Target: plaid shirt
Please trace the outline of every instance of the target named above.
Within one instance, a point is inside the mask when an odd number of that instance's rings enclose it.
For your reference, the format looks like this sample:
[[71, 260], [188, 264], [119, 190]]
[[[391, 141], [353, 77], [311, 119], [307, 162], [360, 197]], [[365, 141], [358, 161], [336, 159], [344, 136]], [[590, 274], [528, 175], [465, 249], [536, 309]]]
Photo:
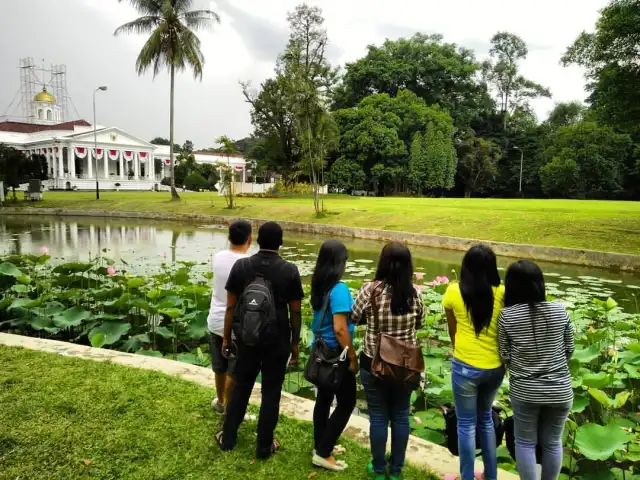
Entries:
[[[424, 305], [419, 294], [416, 291], [416, 299], [409, 313], [402, 315], [394, 315], [391, 310], [391, 288], [385, 285], [380, 295], [382, 284], [378, 282], [367, 282], [360, 289], [353, 307], [351, 316], [353, 323], [362, 323], [366, 317], [366, 329], [363, 352], [367, 357], [374, 358], [378, 345], [378, 333], [384, 333], [406, 342], [417, 345], [416, 331], [423, 326], [424, 314]], [[376, 328], [371, 301], [371, 294], [376, 285], [376, 305], [378, 310], [379, 328]]]

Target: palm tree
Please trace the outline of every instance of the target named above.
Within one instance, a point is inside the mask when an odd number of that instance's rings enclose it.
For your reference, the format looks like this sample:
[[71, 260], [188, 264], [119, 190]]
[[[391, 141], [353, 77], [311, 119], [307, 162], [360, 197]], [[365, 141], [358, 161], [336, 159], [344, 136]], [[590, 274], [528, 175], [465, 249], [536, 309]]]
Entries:
[[[125, 24], [116, 29], [113, 35], [128, 34], [151, 34], [139, 54], [136, 63], [137, 73], [142, 76], [149, 68], [153, 68], [154, 78], [165, 66], [170, 72], [170, 125], [171, 191], [172, 199], [178, 200], [179, 196], [175, 187], [175, 180], [173, 154], [174, 136], [174, 100], [175, 72], [183, 71], [188, 67], [192, 70], [195, 78], [202, 80], [204, 57], [200, 48], [201, 42], [194, 32], [205, 27], [210, 26], [212, 22], [219, 23], [219, 17], [215, 12], [208, 10], [190, 10], [193, 0], [127, 0], [142, 16], [131, 22]], [[126, 0], [118, 0], [119, 4]]]

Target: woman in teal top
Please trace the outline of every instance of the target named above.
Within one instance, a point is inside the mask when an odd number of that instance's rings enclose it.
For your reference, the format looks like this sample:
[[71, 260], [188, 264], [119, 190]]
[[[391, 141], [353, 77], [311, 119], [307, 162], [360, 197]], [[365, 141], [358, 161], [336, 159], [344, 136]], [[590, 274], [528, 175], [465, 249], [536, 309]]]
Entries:
[[[319, 387], [314, 410], [314, 436], [315, 448], [312, 461], [314, 465], [335, 471], [341, 471], [348, 467], [345, 463], [334, 458], [332, 452], [350, 417], [356, 402], [356, 375], [358, 368], [356, 353], [353, 344], [354, 327], [349, 318], [353, 302], [349, 289], [341, 280], [344, 273], [348, 255], [346, 247], [340, 241], [330, 240], [323, 243], [319, 252], [311, 284], [311, 304], [314, 312], [312, 326], [314, 336], [323, 338], [327, 346], [338, 351], [346, 350], [349, 360], [349, 370], [336, 390]], [[330, 416], [330, 409], [335, 397], [337, 405]]]

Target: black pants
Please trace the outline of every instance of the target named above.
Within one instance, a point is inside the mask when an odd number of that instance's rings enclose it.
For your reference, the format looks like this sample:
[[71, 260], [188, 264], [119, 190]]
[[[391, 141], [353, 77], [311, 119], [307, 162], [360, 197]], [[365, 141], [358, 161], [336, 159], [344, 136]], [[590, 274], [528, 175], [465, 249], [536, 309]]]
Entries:
[[234, 448], [237, 442], [237, 435], [238, 429], [245, 416], [250, 397], [258, 375], [262, 373], [261, 388], [262, 400], [257, 429], [257, 439], [256, 456], [261, 459], [270, 456], [274, 437], [274, 431], [278, 422], [281, 395], [281, 391], [286, 371], [289, 353], [275, 352], [268, 348], [255, 348], [238, 345], [238, 356], [236, 362], [234, 376], [234, 385], [229, 402], [226, 409], [223, 430], [222, 450], [228, 451]]
[[[343, 432], [348, 422], [356, 403], [356, 378], [351, 372], [347, 372], [342, 381], [337, 391], [320, 388], [318, 390], [313, 416], [314, 428], [314, 437], [316, 453], [321, 457], [328, 458], [332, 453], [338, 439]], [[338, 404], [330, 416], [330, 408], [335, 396]]]

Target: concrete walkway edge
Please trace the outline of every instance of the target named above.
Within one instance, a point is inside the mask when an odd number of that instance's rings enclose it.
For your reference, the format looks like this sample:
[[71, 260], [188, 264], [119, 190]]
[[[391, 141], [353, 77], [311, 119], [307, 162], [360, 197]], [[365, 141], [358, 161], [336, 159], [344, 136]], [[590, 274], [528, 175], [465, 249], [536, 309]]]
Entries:
[[[605, 252], [583, 249], [576, 249], [536, 245], [517, 244], [491, 241], [481, 241], [492, 247], [497, 255], [515, 258], [526, 258], [535, 260], [631, 271], [640, 271], [640, 255]], [[337, 236], [384, 241], [400, 241], [408, 244], [459, 251], [465, 251], [478, 240], [446, 236], [361, 228], [327, 224], [306, 223], [285, 221], [278, 221], [286, 231], [330, 236]], [[88, 210], [40, 208], [22, 208], [6, 207], [0, 209], [0, 215], [37, 215], [99, 217], [158, 220], [167, 220], [208, 224], [227, 225], [239, 217], [229, 216], [156, 212]], [[255, 225], [263, 224], [267, 219], [248, 219]]]
[[[167, 359], [150, 357], [105, 349], [100, 349], [64, 342], [10, 334], [0, 333], [0, 344], [84, 359], [110, 362], [131, 367], [158, 371], [190, 381], [211, 388], [215, 386], [213, 373], [210, 369]], [[446, 473], [458, 473], [458, 459], [452, 455], [443, 447], [412, 436], [409, 441], [407, 452], [407, 461], [413, 465], [422, 467], [441, 477]], [[281, 403], [281, 414], [303, 421], [312, 422], [314, 402], [283, 392]], [[365, 417], [352, 416], [345, 431], [345, 435], [369, 448], [369, 422]], [[252, 394], [251, 404], [260, 405], [260, 387], [258, 383]], [[516, 480], [519, 476], [499, 470], [498, 480]], [[482, 471], [482, 464], [478, 463], [475, 470]]]

